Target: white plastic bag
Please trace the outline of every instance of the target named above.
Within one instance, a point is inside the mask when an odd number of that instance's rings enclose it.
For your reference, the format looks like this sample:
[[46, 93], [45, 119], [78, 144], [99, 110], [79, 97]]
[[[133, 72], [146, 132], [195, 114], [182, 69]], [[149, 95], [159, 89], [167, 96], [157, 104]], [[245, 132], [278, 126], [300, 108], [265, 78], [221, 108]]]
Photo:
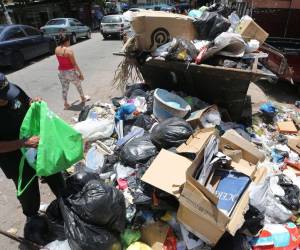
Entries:
[[44, 247], [43, 246], [42, 250], [71, 250], [70, 246], [69, 245], [68, 240], [61, 241], [55, 240], [57, 241], [54, 241], [48, 244]]
[[102, 168], [104, 164], [104, 154], [100, 151], [96, 145], [93, 145], [88, 151], [86, 157], [86, 170], [87, 172], [96, 173], [100, 173]]
[[254, 39], [252, 39], [247, 43], [246, 48], [246, 53], [250, 53], [254, 52], [258, 50], [260, 45], [258, 40]]
[[235, 31], [237, 26], [239, 25], [240, 19], [238, 15], [237, 16], [236, 12], [232, 12], [228, 17], [229, 22], [230, 20], [231, 25], [228, 31], [229, 32], [233, 32]]
[[270, 223], [284, 223], [288, 221], [292, 214], [292, 212], [282, 205], [280, 201], [275, 196], [284, 196], [284, 191], [278, 184], [278, 176], [268, 176], [265, 180], [263, 184], [256, 185], [252, 185], [250, 191], [250, 204], [258, 209], [262, 213], [265, 215], [265, 222]]
[[109, 138], [113, 133], [114, 129], [114, 121], [112, 120], [103, 119], [99, 120], [93, 119], [88, 119], [86, 120], [78, 123], [74, 125], [74, 129], [81, 133], [83, 137], [83, 139], [90, 141], [95, 141], [99, 139]]

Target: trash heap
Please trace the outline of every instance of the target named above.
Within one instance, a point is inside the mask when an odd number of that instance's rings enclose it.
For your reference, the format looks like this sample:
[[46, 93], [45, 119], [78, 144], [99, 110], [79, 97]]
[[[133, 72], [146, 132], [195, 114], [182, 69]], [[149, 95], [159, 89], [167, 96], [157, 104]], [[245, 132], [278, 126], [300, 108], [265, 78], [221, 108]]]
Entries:
[[[73, 169], [73, 174], [67, 178], [66, 194], [59, 200], [54, 201], [48, 208], [46, 213], [51, 220], [57, 239], [66, 241], [53, 241], [47, 249], [73, 249], [124, 249], [133, 250], [162, 249], [166, 250], [251, 249], [255, 250], [268, 249], [292, 250], [299, 248], [300, 238], [298, 230], [299, 221], [300, 169], [300, 139], [297, 135], [300, 127], [300, 114], [297, 107], [281, 107], [270, 102], [262, 105], [259, 112], [243, 123], [231, 118], [231, 113], [216, 103], [184, 90], [184, 86], [179, 90], [176, 84], [167, 88], [155, 87], [145, 79], [145, 83], [128, 84], [129, 66], [134, 58], [144, 78], [157, 77], [161, 72], [156, 74], [143, 71], [144, 65], [154, 57], [167, 61], [183, 61], [186, 73], [190, 70], [186, 65], [210, 62], [215, 67], [222, 61], [221, 66], [245, 70], [252, 65], [256, 59], [265, 56], [257, 51], [268, 35], [248, 17], [240, 19], [234, 14], [228, 14], [214, 7], [191, 11], [191, 17], [156, 12], [138, 13], [131, 23], [136, 35], [128, 40], [124, 50], [126, 57], [115, 77], [122, 82], [125, 92], [124, 96], [111, 98], [112, 104], [96, 103], [85, 107], [80, 114], [74, 128], [81, 133], [85, 141], [85, 160], [76, 164]], [[235, 76], [231, 73], [222, 76], [225, 81]], [[174, 73], [168, 79], [180, 77]], [[254, 27], [256, 32], [247, 33]]]
[[74, 128], [80, 132], [86, 141], [85, 152], [85, 160], [76, 164], [73, 169], [73, 174], [67, 178], [66, 193], [62, 199], [52, 202], [46, 213], [58, 240], [49, 244], [47, 249], [166, 249], [170, 250], [177, 249], [297, 249], [300, 243], [298, 228], [299, 219], [300, 171], [299, 147], [300, 141], [298, 135], [300, 111], [295, 107], [281, 107], [270, 102], [262, 105], [259, 112], [253, 115], [251, 125], [223, 121], [223, 115], [216, 105], [207, 104], [196, 97], [188, 96], [181, 92], [171, 92], [161, 89], [152, 90], [145, 84], [135, 84], [127, 87], [124, 97], [112, 97], [112, 104], [97, 103], [87, 106], [80, 114]]

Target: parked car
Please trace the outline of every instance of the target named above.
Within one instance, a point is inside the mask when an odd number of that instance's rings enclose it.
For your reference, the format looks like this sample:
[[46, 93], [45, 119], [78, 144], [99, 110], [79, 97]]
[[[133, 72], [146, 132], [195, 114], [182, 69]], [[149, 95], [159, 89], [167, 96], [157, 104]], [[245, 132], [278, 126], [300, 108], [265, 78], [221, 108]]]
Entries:
[[58, 19], [53, 19], [47, 22], [45, 26], [41, 27], [41, 30], [45, 35], [53, 37], [56, 39], [58, 39], [59, 34], [64, 33], [69, 34], [71, 37], [71, 43], [74, 44], [76, 43], [78, 38], [82, 38], [85, 37], [89, 39], [91, 38], [91, 29], [87, 26], [83, 25], [81, 22], [76, 19], [72, 18], [56, 18]]
[[108, 37], [113, 35], [122, 38], [125, 31], [130, 29], [130, 23], [129, 21], [125, 19], [123, 15], [107, 15], [109, 16], [104, 16], [104, 17], [101, 22], [101, 28], [100, 26], [101, 31], [101, 35], [102, 33], [104, 39], [107, 39]]
[[48, 53], [54, 53], [55, 48], [56, 44], [52, 38], [46, 37], [38, 30], [30, 26], [22, 25], [0, 25], [0, 66], [10, 66], [15, 69], [19, 69], [23, 67], [25, 62], [26, 61]]

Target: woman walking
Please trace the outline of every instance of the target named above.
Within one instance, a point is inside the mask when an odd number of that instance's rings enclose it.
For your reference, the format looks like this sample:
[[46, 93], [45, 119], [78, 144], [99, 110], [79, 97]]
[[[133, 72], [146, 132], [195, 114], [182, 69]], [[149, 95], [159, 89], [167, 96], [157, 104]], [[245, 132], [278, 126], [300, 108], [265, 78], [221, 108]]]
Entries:
[[56, 48], [55, 53], [59, 64], [58, 68], [59, 72], [58, 76], [62, 85], [62, 92], [64, 103], [65, 109], [69, 109], [70, 105], [67, 100], [69, 88], [70, 83], [72, 83], [76, 86], [81, 98], [83, 104], [91, 98], [84, 95], [81, 84], [81, 82], [84, 78], [82, 73], [77, 63], [76, 62], [73, 50], [70, 47], [70, 39], [69, 35], [65, 34], [61, 34], [59, 38], [58, 45]]

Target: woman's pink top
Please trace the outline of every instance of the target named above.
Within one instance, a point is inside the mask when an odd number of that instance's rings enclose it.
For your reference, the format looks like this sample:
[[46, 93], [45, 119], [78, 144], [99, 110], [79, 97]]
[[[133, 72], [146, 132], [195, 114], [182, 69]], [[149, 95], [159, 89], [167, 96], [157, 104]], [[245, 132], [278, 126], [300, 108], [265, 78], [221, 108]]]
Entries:
[[58, 70], [64, 71], [65, 70], [70, 70], [74, 69], [74, 67], [69, 57], [63, 56], [61, 56], [57, 55], [57, 57], [59, 64]]

